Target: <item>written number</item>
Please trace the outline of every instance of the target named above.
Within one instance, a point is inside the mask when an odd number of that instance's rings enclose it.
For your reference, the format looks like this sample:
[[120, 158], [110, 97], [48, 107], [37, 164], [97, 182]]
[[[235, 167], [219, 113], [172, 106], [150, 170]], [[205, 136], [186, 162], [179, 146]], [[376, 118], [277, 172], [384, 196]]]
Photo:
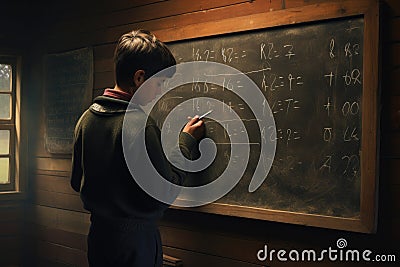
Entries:
[[358, 55], [360, 54], [359, 49], [360, 51], [360, 46], [359, 44], [355, 44], [351, 45], [349, 42], [345, 44], [345, 49], [344, 47], [345, 53], [345, 57], [352, 57], [354, 55]]
[[353, 102], [351, 103], [347, 101], [343, 104], [342, 108], [342, 112], [343, 116], [353, 115], [357, 115], [359, 112], [360, 107], [359, 106], [358, 102]]
[[346, 85], [351, 85], [353, 83], [354, 85], [358, 83], [359, 84], [361, 84], [361, 73], [359, 69], [355, 68], [349, 74], [349, 71], [346, 71], [346, 73], [343, 77]]

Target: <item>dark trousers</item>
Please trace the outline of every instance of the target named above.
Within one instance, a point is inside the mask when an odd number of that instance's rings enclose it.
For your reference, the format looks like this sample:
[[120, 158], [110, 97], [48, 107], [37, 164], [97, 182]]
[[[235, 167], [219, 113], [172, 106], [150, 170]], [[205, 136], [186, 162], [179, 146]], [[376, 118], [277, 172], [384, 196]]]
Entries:
[[91, 216], [91, 225], [88, 237], [88, 259], [90, 267], [162, 267], [162, 248], [159, 230], [154, 222], [149, 222], [141, 220], [123, 219], [107, 219]]

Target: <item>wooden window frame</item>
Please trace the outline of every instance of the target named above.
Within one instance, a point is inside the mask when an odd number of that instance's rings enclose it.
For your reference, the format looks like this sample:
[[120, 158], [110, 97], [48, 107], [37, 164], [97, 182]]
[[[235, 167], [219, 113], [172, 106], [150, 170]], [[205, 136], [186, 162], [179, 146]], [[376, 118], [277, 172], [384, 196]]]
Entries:
[[[21, 161], [22, 150], [21, 149], [21, 121], [20, 117], [21, 109], [21, 58], [16, 55], [0, 55], [0, 63], [10, 65], [12, 69], [11, 82], [12, 82], [10, 95], [11, 95], [11, 119], [0, 119], [0, 130], [10, 130], [9, 155], [9, 179], [10, 183], [6, 184], [0, 184], [0, 200], [20, 198], [23, 194], [24, 184], [23, 179], [21, 179], [21, 175], [20, 166], [22, 166]], [[7, 92], [2, 92], [1, 94], [7, 94]], [[0, 156], [3, 158], [8, 156]]]

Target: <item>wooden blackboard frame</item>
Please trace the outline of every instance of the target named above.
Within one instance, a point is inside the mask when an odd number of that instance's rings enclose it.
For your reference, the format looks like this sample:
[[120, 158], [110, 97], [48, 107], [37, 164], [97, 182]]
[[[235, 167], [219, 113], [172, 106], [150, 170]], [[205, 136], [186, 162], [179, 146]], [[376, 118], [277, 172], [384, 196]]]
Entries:
[[223, 34], [270, 28], [282, 26], [357, 16], [362, 16], [364, 21], [363, 79], [362, 104], [362, 137], [361, 146], [362, 152], [360, 165], [361, 169], [360, 216], [356, 218], [345, 218], [267, 209], [227, 204], [214, 203], [193, 209], [197, 211], [234, 216], [319, 227], [367, 233], [372, 233], [376, 231], [378, 183], [379, 123], [378, 105], [379, 85], [379, 2], [375, 0], [364, 0], [362, 1], [341, 1], [317, 4], [271, 12], [263, 13], [208, 22], [188, 25], [184, 27], [164, 29], [153, 32], [161, 39], [166, 42], [185, 40], [201, 37], [214, 36]]

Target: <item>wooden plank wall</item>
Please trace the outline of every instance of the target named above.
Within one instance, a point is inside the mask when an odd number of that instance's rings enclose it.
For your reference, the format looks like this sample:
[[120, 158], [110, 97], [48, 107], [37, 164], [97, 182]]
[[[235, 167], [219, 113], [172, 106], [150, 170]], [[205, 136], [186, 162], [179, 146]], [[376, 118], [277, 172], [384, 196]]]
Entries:
[[[383, 22], [384, 36], [382, 49], [384, 64], [382, 75], [382, 135], [379, 216], [378, 234], [363, 234], [239, 218], [170, 209], [161, 222], [161, 230], [165, 253], [182, 259], [184, 266], [192, 267], [203, 266], [266, 266], [256, 259], [256, 252], [266, 244], [273, 249], [312, 249], [335, 247], [337, 238], [346, 238], [350, 246], [356, 248], [367, 248], [384, 253], [397, 253], [388, 241], [398, 243], [400, 239], [400, 216], [398, 212], [400, 208], [400, 91], [398, 79], [400, 72], [400, 5], [398, 0], [386, 0], [386, 11]], [[87, 46], [94, 46], [94, 96], [99, 95], [103, 89], [113, 85], [112, 55], [115, 42], [122, 33], [137, 28], [145, 28], [153, 31], [195, 23], [258, 13], [267, 13], [282, 9], [315, 4], [324, 0], [221, 0], [217, 1], [209, 0], [190, 1], [184, 0], [148, 0], [74, 1], [54, 1], [41, 9], [42, 25], [34, 42], [30, 59], [35, 75], [31, 75], [31, 94], [43, 100], [42, 71], [41, 57], [47, 53], [60, 52]], [[83, 209], [78, 195], [70, 189], [68, 177], [71, 161], [69, 156], [57, 156], [47, 153], [44, 148], [42, 113], [38, 112], [30, 116], [31, 133], [30, 146], [34, 167], [29, 180], [32, 197], [28, 205], [26, 218], [28, 249], [38, 266], [86, 266], [86, 236], [89, 225], [89, 215]], [[14, 229], [12, 223], [2, 220], [0, 215], [0, 225]], [[325, 262], [323, 266], [337, 266], [341, 263]], [[281, 262], [273, 261], [268, 266], [282, 266]], [[43, 106], [40, 102], [32, 105], [37, 108]], [[0, 229], [0, 245], [3, 239]], [[291, 266], [299, 266], [298, 262]]]
[[21, 263], [22, 256], [23, 236], [23, 226], [24, 222], [23, 213], [23, 207], [21, 203], [15, 204], [7, 203], [3, 203], [0, 207], [0, 266], [13, 266], [17, 265]]
[[385, 228], [389, 229], [386, 234], [391, 236], [396, 240], [400, 240], [400, 215], [396, 212], [400, 210], [400, 84], [399, 80], [400, 70], [400, 2], [393, 0], [386, 0], [383, 9], [386, 15], [383, 19], [382, 36], [382, 91], [381, 142], [381, 156], [380, 187], [380, 215], [381, 229]]
[[[24, 225], [25, 221], [24, 212], [24, 202], [20, 197], [14, 200], [6, 195], [1, 195], [0, 206], [0, 266], [8, 267], [15, 266], [20, 266], [23, 262], [22, 254], [24, 250]], [[29, 16], [28, 12], [30, 4], [28, 0], [22, 0], [18, 3], [11, 1], [4, 1], [0, 4], [1, 8], [0, 23], [1, 27], [0, 34], [0, 55], [24, 55], [28, 44], [27, 40], [31, 40], [30, 32], [25, 31], [25, 27]], [[20, 9], [21, 5], [27, 7], [27, 9]]]

